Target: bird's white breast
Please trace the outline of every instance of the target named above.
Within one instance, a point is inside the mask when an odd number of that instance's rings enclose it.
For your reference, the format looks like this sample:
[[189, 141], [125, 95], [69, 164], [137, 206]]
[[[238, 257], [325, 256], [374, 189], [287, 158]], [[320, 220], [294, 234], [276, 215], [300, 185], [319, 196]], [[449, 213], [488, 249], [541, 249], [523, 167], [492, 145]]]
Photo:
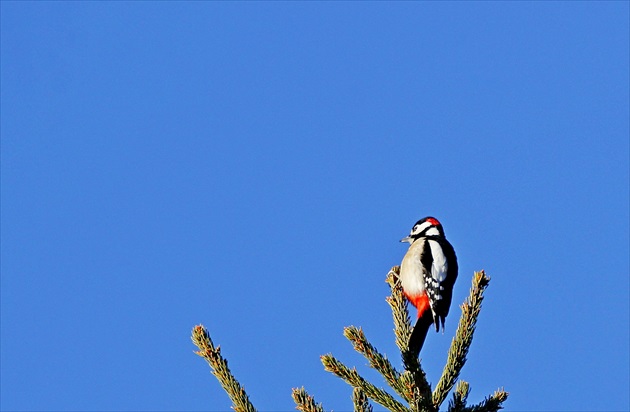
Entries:
[[415, 241], [410, 246], [401, 263], [400, 278], [403, 289], [408, 296], [416, 296], [422, 294], [425, 289], [423, 279], [423, 269], [420, 257], [422, 252], [424, 241]]

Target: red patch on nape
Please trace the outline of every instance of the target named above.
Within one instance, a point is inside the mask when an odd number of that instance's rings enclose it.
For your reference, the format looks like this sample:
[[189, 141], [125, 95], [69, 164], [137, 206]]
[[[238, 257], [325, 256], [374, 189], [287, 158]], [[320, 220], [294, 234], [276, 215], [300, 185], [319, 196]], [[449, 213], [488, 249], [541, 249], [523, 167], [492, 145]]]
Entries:
[[440, 224], [440, 223], [437, 219], [433, 218], [428, 218], [427, 221], [428, 222], [435, 226], [441, 225]]
[[418, 312], [417, 316], [420, 318], [423, 313], [430, 308], [430, 305], [428, 296], [425, 291], [424, 293], [414, 296], [410, 296], [405, 293], [405, 295], [410, 302], [417, 308]]

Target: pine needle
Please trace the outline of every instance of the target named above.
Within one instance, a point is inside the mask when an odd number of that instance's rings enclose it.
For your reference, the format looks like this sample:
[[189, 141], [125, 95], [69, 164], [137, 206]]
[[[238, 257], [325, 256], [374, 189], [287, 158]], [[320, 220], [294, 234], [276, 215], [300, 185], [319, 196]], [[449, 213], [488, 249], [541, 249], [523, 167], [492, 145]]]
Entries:
[[296, 404], [296, 409], [302, 412], [325, 412], [321, 404], [316, 404], [313, 396], [309, 395], [306, 391], [304, 387], [300, 388], [293, 388], [292, 393], [293, 399]]
[[200, 349], [194, 353], [205, 359], [209, 365], [212, 373], [218, 380], [232, 401], [234, 412], [255, 412], [256, 410], [250, 401], [244, 389], [234, 377], [228, 367], [227, 360], [221, 355], [219, 346], [215, 347], [206, 328], [202, 325], [198, 325], [193, 328], [191, 340]]
[[364, 392], [366, 396], [393, 412], [406, 412], [411, 411], [395, 399], [388, 393], [382, 389], [378, 388], [360, 376], [354, 368], [350, 369], [331, 355], [331, 353], [320, 357], [326, 371], [331, 372], [345, 381], [354, 388], [359, 388]]
[[463, 412], [466, 407], [466, 403], [467, 399], [470, 389], [469, 385], [466, 381], [460, 380], [457, 385], [455, 390], [453, 394], [453, 399], [449, 403], [448, 412]]
[[354, 388], [352, 397], [354, 409], [355, 412], [371, 412], [373, 411], [372, 407], [369, 403], [368, 397], [365, 394], [360, 388]]

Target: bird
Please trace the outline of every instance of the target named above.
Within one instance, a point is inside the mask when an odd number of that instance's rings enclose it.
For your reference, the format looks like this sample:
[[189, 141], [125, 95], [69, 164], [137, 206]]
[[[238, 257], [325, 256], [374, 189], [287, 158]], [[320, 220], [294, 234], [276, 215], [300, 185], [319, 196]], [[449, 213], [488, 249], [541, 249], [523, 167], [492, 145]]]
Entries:
[[415, 223], [408, 236], [399, 241], [411, 244], [403, 258], [400, 268], [400, 279], [404, 295], [411, 304], [417, 308], [417, 320], [409, 340], [408, 349], [415, 357], [419, 355], [431, 325], [435, 325], [436, 333], [440, 330], [444, 331], [444, 325], [451, 303], [454, 284], [458, 275], [458, 267], [457, 258], [453, 247], [446, 239], [442, 225], [436, 218], [429, 216], [419, 220]]

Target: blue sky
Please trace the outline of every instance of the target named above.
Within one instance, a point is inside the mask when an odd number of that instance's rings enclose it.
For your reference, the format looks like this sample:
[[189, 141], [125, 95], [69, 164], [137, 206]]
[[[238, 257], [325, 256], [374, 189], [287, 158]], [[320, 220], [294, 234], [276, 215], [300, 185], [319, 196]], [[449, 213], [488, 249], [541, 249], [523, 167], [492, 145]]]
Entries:
[[430, 334], [421, 356], [430, 381], [436, 384], [474, 271], [484, 268], [492, 278], [463, 377], [471, 384], [470, 402], [478, 402], [501, 385], [511, 393], [506, 408], [519, 411], [629, 410], [629, 2], [340, 3], [4, 2], [1, 6], [1, 410], [227, 410], [231, 404], [203, 360], [194, 355], [189, 333], [195, 324], [204, 323], [259, 410], [292, 410], [291, 388], [304, 385], [327, 410], [350, 410], [350, 387], [323, 370], [318, 357], [329, 351], [379, 385], [386, 385], [342, 336], [344, 325], [362, 326], [369, 339], [399, 367], [384, 279], [390, 267], [399, 264], [406, 247], [398, 242], [423, 215], [438, 216], [459, 256], [460, 273], [445, 334]]

